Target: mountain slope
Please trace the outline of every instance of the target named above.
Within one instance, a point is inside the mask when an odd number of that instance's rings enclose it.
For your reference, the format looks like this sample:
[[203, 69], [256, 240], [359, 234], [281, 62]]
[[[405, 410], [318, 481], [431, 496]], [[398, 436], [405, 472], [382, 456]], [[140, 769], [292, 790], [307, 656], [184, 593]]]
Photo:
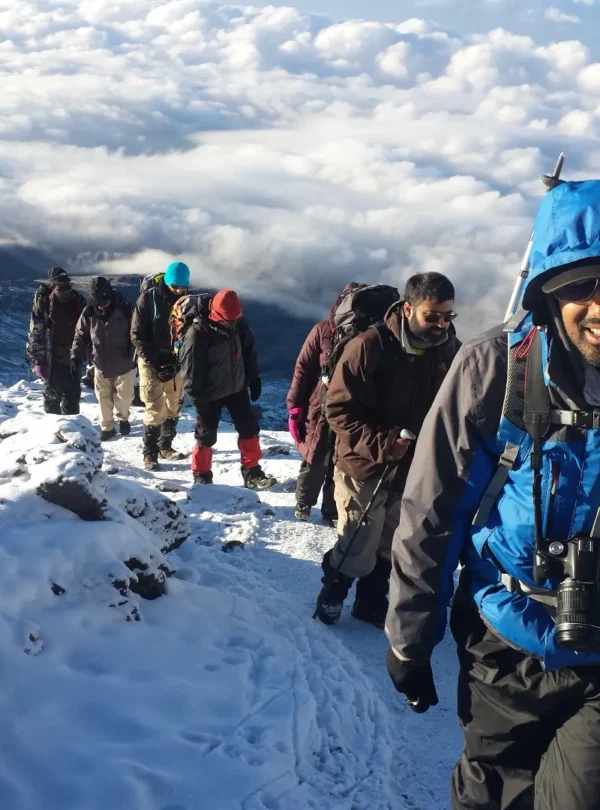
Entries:
[[[304, 525], [293, 520], [293, 488], [299, 461], [286, 433], [263, 431], [264, 467], [280, 479], [275, 489], [259, 496], [242, 488], [235, 433], [223, 422], [215, 455], [215, 486], [192, 488], [187, 461], [165, 464], [156, 475], [141, 471], [141, 410], [134, 411], [132, 436], [104, 443], [104, 469], [111, 487], [144, 487], [165, 492], [187, 515], [192, 533], [180, 548], [166, 555], [175, 572], [167, 581], [167, 594], [153, 601], [137, 600], [140, 622], [125, 622], [95, 585], [24, 604], [31, 577], [25, 566], [29, 533], [54, 552], [62, 542], [54, 527], [67, 526], [88, 537], [109, 524], [83, 523], [58, 506], [49, 518], [29, 507], [26, 526], [19, 527], [23, 558], [13, 569], [11, 590], [0, 599], [0, 704], [4, 718], [0, 734], [0, 792], [9, 810], [198, 810], [443, 810], [448, 807], [448, 774], [459, 753], [459, 735], [454, 716], [455, 657], [449, 640], [437, 651], [435, 665], [442, 705], [424, 716], [412, 715], [389, 682], [384, 663], [386, 643], [382, 632], [351, 619], [348, 606], [338, 627], [328, 629], [310, 618], [319, 587], [321, 555], [334, 542], [334, 532], [315, 519]], [[21, 425], [40, 425], [40, 385], [0, 393], [0, 436], [8, 435], [18, 413]], [[193, 412], [184, 412], [176, 447], [192, 451]], [[96, 424], [96, 403], [87, 392], [82, 411]], [[10, 496], [11, 479], [0, 472], [0, 503]], [[25, 655], [23, 641], [32, 627], [39, 642]], [[96, 582], [98, 572], [91, 568], [82, 584]], [[10, 562], [0, 540], [0, 563]], [[267, 386], [266, 399], [280, 395]]]

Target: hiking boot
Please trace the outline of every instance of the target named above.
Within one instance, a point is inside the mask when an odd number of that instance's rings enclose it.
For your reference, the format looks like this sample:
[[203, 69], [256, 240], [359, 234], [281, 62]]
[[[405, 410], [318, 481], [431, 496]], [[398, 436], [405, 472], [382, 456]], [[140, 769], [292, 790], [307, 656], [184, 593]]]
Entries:
[[115, 428], [108, 430], [102, 430], [100, 434], [100, 442], [106, 441], [113, 438], [118, 434]]
[[158, 469], [158, 441], [160, 434], [160, 426], [149, 426], [145, 425], [143, 429], [144, 464], [144, 469], [148, 471], [153, 471]]
[[179, 461], [185, 459], [185, 454], [182, 453], [175, 450], [171, 447], [161, 447], [159, 450], [159, 454], [161, 458], [168, 460], [175, 461]]
[[258, 466], [250, 468], [241, 467], [244, 486], [249, 489], [260, 491], [267, 490], [271, 488], [277, 483], [277, 479], [272, 476], [266, 474], [259, 465]]
[[178, 422], [178, 418], [166, 418], [159, 430], [160, 433], [158, 441], [158, 445], [160, 457], [164, 459], [174, 461], [182, 460], [186, 457], [183, 453], [173, 450], [172, 445], [174, 439], [176, 435], [176, 430]]
[[194, 484], [213, 484], [213, 475], [212, 471], [208, 471], [203, 473], [193, 473]]
[[159, 465], [157, 460], [152, 456], [148, 454], [144, 454], [143, 466], [146, 471], [155, 471], [159, 469]]
[[311, 511], [311, 507], [303, 504], [297, 504], [295, 510], [295, 516], [297, 520], [303, 521], [307, 521], [310, 515]]
[[388, 605], [388, 599], [389, 579], [391, 571], [391, 563], [383, 558], [378, 558], [375, 567], [371, 573], [358, 579], [356, 589], [356, 597], [352, 609], [352, 616], [357, 619], [371, 624], [378, 628], [383, 629], [387, 615]]
[[324, 555], [322, 563], [323, 575], [322, 579], [323, 587], [319, 593], [313, 618], [317, 618], [326, 625], [332, 625], [338, 622], [341, 616], [344, 601], [352, 585], [353, 579], [333, 569], [330, 564], [331, 550]]
[[351, 614], [354, 618], [371, 624], [380, 629], [384, 628], [387, 613], [388, 605], [386, 598], [385, 604], [375, 605], [369, 604], [366, 600], [356, 599], [352, 607]]
[[121, 435], [126, 436], [130, 435], [131, 431], [131, 428], [130, 423], [128, 420], [124, 420], [119, 423], [119, 430]]

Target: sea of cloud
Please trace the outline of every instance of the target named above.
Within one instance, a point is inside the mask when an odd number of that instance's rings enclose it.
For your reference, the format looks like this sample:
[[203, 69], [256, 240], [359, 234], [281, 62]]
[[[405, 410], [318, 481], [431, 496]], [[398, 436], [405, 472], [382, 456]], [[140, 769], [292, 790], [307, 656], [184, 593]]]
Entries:
[[0, 238], [71, 254], [73, 270], [150, 273], [175, 257], [189, 262], [196, 285], [234, 286], [246, 296], [264, 297], [306, 314], [324, 308], [349, 279], [400, 283], [414, 272], [438, 269], [457, 283], [459, 307], [476, 326], [503, 313], [542, 189], [538, 175], [551, 170], [560, 149], [567, 153], [566, 173], [571, 180], [599, 174], [600, 166], [600, 66], [578, 40], [543, 45], [501, 29], [464, 39], [417, 18], [398, 23], [351, 21], [339, 23], [289, 7], [236, 7], [196, 0], [120, 0], [0, 0]]

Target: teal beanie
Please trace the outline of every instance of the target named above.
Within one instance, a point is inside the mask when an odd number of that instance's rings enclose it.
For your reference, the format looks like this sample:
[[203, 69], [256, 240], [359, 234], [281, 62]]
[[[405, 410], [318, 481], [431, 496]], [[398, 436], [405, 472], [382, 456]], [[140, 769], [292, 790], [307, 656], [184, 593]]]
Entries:
[[185, 263], [177, 261], [169, 264], [166, 269], [164, 279], [166, 284], [170, 286], [181, 287], [188, 287], [190, 282], [190, 272], [189, 268]]

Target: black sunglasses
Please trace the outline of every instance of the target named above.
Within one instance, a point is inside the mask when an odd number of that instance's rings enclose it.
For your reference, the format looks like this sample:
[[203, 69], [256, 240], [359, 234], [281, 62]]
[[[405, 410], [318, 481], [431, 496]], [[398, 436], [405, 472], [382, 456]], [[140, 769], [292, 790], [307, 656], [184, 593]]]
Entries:
[[600, 279], [596, 278], [572, 283], [564, 286], [560, 288], [553, 293], [556, 299], [564, 303], [581, 303], [587, 301], [593, 297], [597, 290]]
[[446, 322], [450, 322], [456, 319], [459, 314], [453, 311], [447, 313], [435, 312], [433, 311], [423, 315], [424, 321], [431, 324], [439, 322], [442, 318]]

